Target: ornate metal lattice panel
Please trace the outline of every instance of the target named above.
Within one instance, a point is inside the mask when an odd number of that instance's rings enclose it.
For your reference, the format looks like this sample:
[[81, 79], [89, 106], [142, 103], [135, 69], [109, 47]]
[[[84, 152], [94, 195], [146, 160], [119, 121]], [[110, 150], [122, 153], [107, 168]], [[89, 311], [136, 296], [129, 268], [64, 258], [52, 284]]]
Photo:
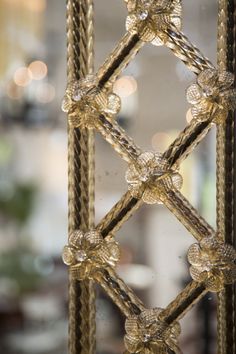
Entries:
[[[225, 302], [227, 298], [227, 286], [231, 287], [236, 277], [236, 252], [232, 245], [232, 239], [226, 242], [224, 210], [225, 158], [224, 136], [227, 123], [231, 116], [231, 136], [233, 116], [231, 112], [236, 108], [236, 98], [234, 84], [234, 76], [228, 69], [226, 54], [229, 46], [227, 42], [228, 30], [232, 23], [224, 23], [234, 11], [234, 2], [220, 1], [219, 67], [217, 68], [197, 49], [181, 31], [182, 17], [182, 0], [125, 0], [127, 8], [126, 33], [95, 75], [93, 71], [93, 0], [67, 0], [68, 42], [68, 84], [62, 106], [63, 110], [68, 114], [69, 138], [69, 240], [63, 251], [63, 261], [69, 266], [70, 282], [69, 292], [70, 304], [70, 353], [90, 353], [95, 352], [95, 316], [93, 282], [97, 282], [106, 292], [126, 317], [124, 341], [127, 353], [182, 353], [177, 341], [180, 331], [179, 321], [208, 291], [221, 292], [220, 299], [219, 352], [226, 354], [227, 338], [222, 323], [227, 320], [225, 313]], [[115, 118], [120, 109], [120, 98], [112, 92], [113, 83], [142, 47], [149, 42], [156, 46], [165, 45], [198, 77], [186, 90], [187, 99], [191, 106], [193, 119], [166, 151], [158, 153], [142, 151], [119, 125]], [[125, 222], [144, 203], [152, 204], [160, 203], [167, 207], [197, 240], [187, 252], [192, 280], [174, 300], [164, 309], [159, 308], [147, 309], [136, 295], [117, 274], [115, 268], [120, 256], [119, 244], [115, 240], [115, 234]], [[181, 163], [194, 149], [214, 125], [218, 125], [218, 230], [214, 230], [181, 193], [182, 178], [178, 171]], [[126, 175], [128, 190], [120, 200], [95, 227], [93, 221], [94, 170], [93, 163], [93, 131], [97, 131], [128, 164]]]

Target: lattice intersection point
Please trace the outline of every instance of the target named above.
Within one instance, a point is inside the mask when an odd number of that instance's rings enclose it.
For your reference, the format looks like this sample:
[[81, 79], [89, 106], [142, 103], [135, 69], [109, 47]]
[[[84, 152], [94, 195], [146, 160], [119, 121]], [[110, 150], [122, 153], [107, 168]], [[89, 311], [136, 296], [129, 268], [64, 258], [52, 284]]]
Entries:
[[[68, 113], [69, 124], [73, 127], [96, 129], [103, 137], [128, 164], [126, 179], [128, 183], [128, 191], [101, 221], [94, 230], [88, 230], [84, 233], [78, 229], [69, 236], [69, 241], [63, 252], [63, 260], [70, 268], [72, 276], [77, 280], [92, 279], [97, 281], [126, 316], [126, 329], [125, 344], [127, 353], [157, 353], [162, 354], [181, 353], [177, 341], [180, 330], [178, 321], [208, 291], [219, 292], [225, 284], [233, 283], [236, 278], [236, 251], [229, 245], [225, 244], [213, 229], [198, 213], [179, 191], [182, 185], [182, 178], [178, 172], [179, 165], [206, 135], [213, 125], [222, 123], [226, 118], [228, 111], [236, 108], [236, 94], [233, 88], [233, 75], [225, 71], [217, 71], [212, 64], [188, 39], [181, 31], [181, 0], [125, 0], [128, 11], [126, 23], [127, 32], [95, 75], [90, 75], [79, 81], [69, 82], [63, 102], [62, 109]], [[187, 100], [192, 106], [193, 119], [164, 153], [143, 152], [117, 123], [114, 119], [120, 108], [120, 98], [112, 92], [112, 85], [121, 72], [143, 46], [147, 41], [155, 45], [165, 45], [197, 75], [197, 82], [192, 84], [187, 90]], [[114, 239], [114, 235], [128, 218], [143, 204], [163, 203], [180, 221], [199, 242], [190, 247], [188, 254], [191, 275], [194, 280], [164, 309], [146, 309], [141, 301], [116, 273], [114, 268], [119, 260], [120, 253], [118, 244]]]

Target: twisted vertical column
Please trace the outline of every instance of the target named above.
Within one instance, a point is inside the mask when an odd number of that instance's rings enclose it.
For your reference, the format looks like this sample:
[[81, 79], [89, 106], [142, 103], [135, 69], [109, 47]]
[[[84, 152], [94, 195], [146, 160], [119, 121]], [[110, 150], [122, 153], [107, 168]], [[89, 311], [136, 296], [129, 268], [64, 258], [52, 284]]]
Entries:
[[[94, 219], [93, 203], [94, 195], [94, 171], [93, 152], [94, 148], [93, 137], [93, 133], [85, 129], [81, 130], [77, 128], [68, 127], [68, 176], [69, 184], [68, 188], [69, 200], [69, 233], [76, 229], [87, 230], [93, 227]], [[78, 80], [93, 71], [93, 0], [67, 0], [67, 72], [68, 82], [75, 79]], [[87, 280], [80, 282], [71, 278], [73, 277], [69, 273], [69, 354], [91, 354], [95, 352], [95, 295], [92, 282]]]
[[[218, 230], [225, 242], [235, 246], [236, 242], [235, 227], [235, 207], [234, 203], [235, 195], [235, 138], [235, 112], [230, 112], [225, 122], [219, 125], [217, 129], [217, 224]], [[226, 70], [235, 73], [235, 43], [236, 29], [235, 14], [236, 4], [235, 0], [219, 0], [218, 42], [218, 65], [220, 70]], [[224, 354], [229, 353], [236, 354], [235, 335], [236, 318], [235, 289], [235, 285], [227, 285], [223, 291], [218, 296], [219, 303], [218, 308], [218, 354]]]

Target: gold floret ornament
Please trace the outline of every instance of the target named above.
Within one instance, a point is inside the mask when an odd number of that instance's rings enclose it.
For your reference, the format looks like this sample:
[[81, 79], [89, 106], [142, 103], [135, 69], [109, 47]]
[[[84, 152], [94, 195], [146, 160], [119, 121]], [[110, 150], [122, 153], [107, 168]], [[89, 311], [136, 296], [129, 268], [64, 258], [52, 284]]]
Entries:
[[62, 102], [62, 110], [68, 114], [68, 121], [70, 125], [76, 128], [78, 127], [85, 128], [94, 128], [96, 124], [96, 119], [100, 114], [104, 114], [108, 118], [113, 118], [119, 111], [121, 107], [121, 102], [119, 96], [109, 91], [101, 90], [98, 87], [97, 83], [97, 79], [95, 75], [87, 75], [86, 77], [80, 80], [74, 80], [68, 83], [66, 90], [65, 95]]
[[126, 21], [126, 28], [130, 33], [134, 34], [138, 34], [141, 40], [145, 42], [150, 42], [154, 45], [159, 46], [165, 44], [168, 38], [164, 32], [167, 28], [174, 28], [176, 27], [179, 31], [181, 28], [181, 13], [182, 11], [181, 0], [125, 0], [127, 4], [128, 14]]
[[162, 203], [166, 191], [173, 188], [180, 189], [182, 185], [182, 179], [181, 175], [177, 172], [169, 168], [166, 160], [162, 158], [160, 153], [149, 152], [145, 152], [140, 155], [135, 163], [130, 164], [128, 169], [126, 173], [126, 180], [128, 184], [128, 188], [130, 191], [133, 197], [142, 198], [143, 202], [149, 204]]
[[191, 265], [190, 269], [190, 273], [192, 277], [195, 281], [201, 282], [205, 282], [206, 286], [209, 291], [216, 292], [221, 291], [224, 287], [225, 284], [232, 284], [236, 279], [236, 252], [234, 248], [230, 245], [223, 242], [219, 240], [214, 237], [204, 237], [201, 241], [190, 246], [188, 253], [188, 260]]
[[233, 86], [234, 82], [234, 76], [232, 73], [225, 71], [218, 71], [215, 69], [206, 69], [199, 74], [197, 78], [197, 82], [190, 85], [186, 92], [187, 100], [192, 106], [191, 110], [193, 118], [200, 120], [207, 120], [210, 118], [215, 123], [220, 123], [224, 121], [227, 116], [227, 111], [236, 109], [236, 91]]
[[152, 309], [146, 309], [142, 311], [140, 315], [133, 315], [127, 318], [125, 324], [126, 334], [124, 339], [126, 348], [129, 353], [156, 354], [167, 354], [171, 353], [180, 354], [182, 353], [178, 347], [178, 338], [180, 334], [181, 330], [180, 326], [178, 322], [174, 322], [172, 325], [168, 326], [163, 322], [158, 319], [160, 312], [161, 314], [162, 309], [158, 308]]
[[107, 236], [104, 240], [100, 233], [94, 230], [84, 233], [80, 230], [76, 230], [70, 234], [68, 244], [64, 247], [63, 252], [62, 258], [64, 263], [70, 267], [71, 273], [75, 278], [79, 280], [83, 280], [87, 278], [92, 278], [94, 273], [99, 269], [100, 270], [107, 267], [115, 267], [120, 258], [120, 249], [118, 243], [114, 240], [113, 236]]

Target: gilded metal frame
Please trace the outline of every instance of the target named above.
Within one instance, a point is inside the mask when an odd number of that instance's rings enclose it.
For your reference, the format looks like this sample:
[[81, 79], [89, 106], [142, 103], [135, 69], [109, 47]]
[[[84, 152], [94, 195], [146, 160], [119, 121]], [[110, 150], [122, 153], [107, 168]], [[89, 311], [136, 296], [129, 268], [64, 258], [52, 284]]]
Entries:
[[[69, 352], [73, 354], [83, 353], [88, 354], [95, 352], [95, 297], [93, 283], [98, 282], [120, 309], [126, 317], [125, 353], [182, 353], [177, 343], [180, 329], [178, 322], [193, 305], [209, 291], [219, 292], [218, 321], [218, 354], [235, 354], [235, 290], [234, 283], [236, 272], [236, 261], [234, 223], [234, 172], [235, 92], [231, 72], [235, 73], [235, 0], [219, 0], [218, 71], [214, 66], [188, 39], [181, 31], [181, 0], [125, 0], [129, 13], [127, 19], [127, 32], [95, 75], [91, 76], [93, 72], [93, 0], [67, 0], [68, 76], [68, 85], [63, 103], [63, 110], [68, 113], [69, 151], [69, 240], [63, 251], [63, 260], [69, 267]], [[192, 106], [193, 119], [164, 153], [143, 152], [117, 123], [114, 118], [120, 107], [119, 97], [112, 93], [112, 86], [115, 80], [146, 42], [151, 42], [156, 45], [165, 45], [197, 75], [197, 81], [187, 89], [187, 97]], [[142, 302], [115, 272], [115, 266], [119, 259], [119, 247], [114, 238], [115, 233], [120, 229], [125, 221], [145, 202], [151, 204], [161, 202], [168, 208], [196, 239], [197, 243], [191, 246], [188, 255], [191, 264], [190, 271], [193, 279], [173, 301], [164, 309], [155, 309], [147, 310]], [[198, 213], [179, 190], [182, 181], [178, 171], [179, 165], [200, 142], [215, 123], [217, 127], [217, 230], [215, 231]], [[103, 137], [128, 164], [129, 168], [126, 175], [128, 191], [95, 228], [93, 207], [94, 193], [94, 131], [98, 131]]]

